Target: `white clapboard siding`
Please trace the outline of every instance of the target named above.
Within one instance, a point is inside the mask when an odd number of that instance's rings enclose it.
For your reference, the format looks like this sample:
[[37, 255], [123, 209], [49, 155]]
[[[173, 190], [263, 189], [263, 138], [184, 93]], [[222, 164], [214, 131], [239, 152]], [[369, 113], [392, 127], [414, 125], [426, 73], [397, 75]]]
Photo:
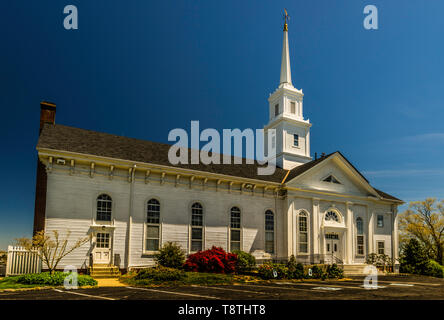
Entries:
[[8, 246], [8, 252], [6, 270], [6, 276], [10, 276], [26, 274], [33, 273], [41, 273], [42, 264], [41, 260], [36, 251], [29, 251], [22, 247], [16, 246]]

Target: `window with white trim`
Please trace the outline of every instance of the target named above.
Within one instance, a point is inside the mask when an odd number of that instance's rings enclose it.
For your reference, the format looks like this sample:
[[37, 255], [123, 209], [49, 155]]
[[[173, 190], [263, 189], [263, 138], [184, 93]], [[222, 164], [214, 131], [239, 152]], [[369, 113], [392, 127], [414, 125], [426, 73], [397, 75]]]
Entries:
[[308, 218], [306, 213], [304, 212], [300, 212], [299, 215], [299, 252], [302, 253], [308, 253]]
[[201, 251], [203, 248], [203, 208], [201, 204], [197, 202], [192, 205], [191, 210], [191, 252]]
[[267, 210], [265, 213], [265, 252], [272, 254], [274, 253], [274, 214], [271, 210]]
[[230, 251], [232, 252], [237, 250], [241, 250], [241, 212], [239, 208], [237, 207], [233, 207], [230, 211]]
[[145, 236], [146, 241], [145, 250], [148, 251], [155, 251], [159, 250], [160, 240], [160, 204], [158, 200], [154, 199], [150, 199], [147, 203], [147, 210], [146, 233], [146, 238]]
[[363, 223], [363, 219], [360, 217], [359, 216], [356, 220], [357, 236], [357, 254], [360, 255], [364, 255], [364, 238]]
[[293, 146], [298, 147], [299, 145], [299, 138], [298, 134], [293, 134]]
[[279, 104], [276, 104], [275, 107], [275, 116], [278, 116], [279, 114]]
[[96, 220], [101, 221], [111, 221], [112, 205], [112, 201], [111, 197], [106, 194], [102, 194], [98, 196], [97, 201], [97, 209]]
[[384, 225], [384, 216], [382, 215], [377, 215], [377, 227], [378, 227], [382, 228]]
[[97, 233], [96, 238], [96, 247], [99, 248], [109, 248], [110, 246], [110, 234], [108, 233]]
[[378, 254], [385, 254], [385, 242], [383, 241], [377, 241], [377, 248]]

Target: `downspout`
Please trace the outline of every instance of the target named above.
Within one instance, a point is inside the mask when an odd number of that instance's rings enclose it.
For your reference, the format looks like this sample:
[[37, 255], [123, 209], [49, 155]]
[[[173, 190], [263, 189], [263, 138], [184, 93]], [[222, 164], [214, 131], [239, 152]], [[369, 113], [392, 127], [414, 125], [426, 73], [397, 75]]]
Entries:
[[133, 203], [134, 189], [135, 175], [136, 165], [135, 163], [131, 169], [131, 175], [129, 199], [129, 215], [128, 220], [127, 237], [128, 241], [127, 242], [127, 256], [126, 258], [127, 264], [126, 268], [128, 272], [131, 263], [131, 239], [132, 219]]

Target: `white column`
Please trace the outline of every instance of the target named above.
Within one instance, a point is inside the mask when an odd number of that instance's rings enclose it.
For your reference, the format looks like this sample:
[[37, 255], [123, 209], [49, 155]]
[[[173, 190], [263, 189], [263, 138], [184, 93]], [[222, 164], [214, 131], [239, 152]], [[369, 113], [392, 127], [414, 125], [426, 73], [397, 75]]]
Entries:
[[312, 231], [313, 237], [312, 250], [312, 254], [315, 255], [320, 254], [319, 247], [319, 236], [320, 230], [319, 215], [319, 199], [317, 198], [313, 198], [312, 201], [313, 206], [312, 211], [312, 224], [313, 226]]
[[346, 255], [346, 262], [347, 264], [351, 264], [353, 260], [352, 258], [353, 256], [353, 252], [352, 248], [353, 244], [353, 238], [352, 229], [353, 223], [352, 225], [353, 217], [353, 212], [352, 208], [353, 204], [352, 202], [346, 202], [346, 228], [347, 226], [346, 235], [346, 249], [345, 247]]
[[399, 263], [397, 260], [399, 255], [398, 250], [398, 244], [399, 240], [398, 235], [398, 209], [396, 205], [395, 205], [392, 212], [393, 216], [393, 230], [392, 234], [393, 252], [393, 256], [395, 265]]
[[368, 246], [366, 254], [367, 255], [371, 253], [373, 253], [373, 245], [374, 239], [373, 241], [374, 231], [374, 219], [373, 221], [374, 214], [374, 210], [373, 206], [367, 206], [367, 215], [368, 229], [367, 227], [368, 233]]

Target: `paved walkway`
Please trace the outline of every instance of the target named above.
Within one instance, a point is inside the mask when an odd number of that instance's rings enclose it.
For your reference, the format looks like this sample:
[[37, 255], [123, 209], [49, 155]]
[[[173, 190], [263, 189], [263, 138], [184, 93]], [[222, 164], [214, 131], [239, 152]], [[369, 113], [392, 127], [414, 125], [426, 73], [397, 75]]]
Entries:
[[119, 281], [117, 278], [104, 278], [102, 279], [95, 279], [98, 283], [98, 287], [121, 287], [128, 286], [120, 282]]

